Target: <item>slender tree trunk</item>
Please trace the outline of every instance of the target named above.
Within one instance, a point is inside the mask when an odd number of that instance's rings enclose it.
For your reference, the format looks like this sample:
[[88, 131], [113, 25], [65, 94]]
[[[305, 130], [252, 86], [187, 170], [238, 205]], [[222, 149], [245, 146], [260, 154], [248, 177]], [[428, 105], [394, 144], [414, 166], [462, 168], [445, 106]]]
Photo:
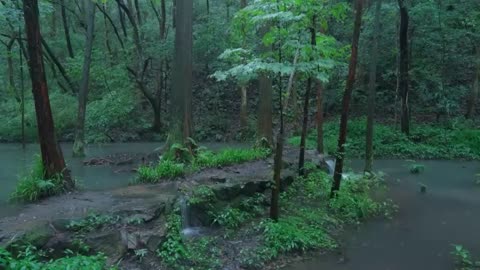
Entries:
[[333, 183], [330, 196], [334, 197], [336, 193], [340, 188], [343, 171], [343, 167], [345, 155], [345, 145], [347, 137], [348, 111], [349, 113], [350, 101], [355, 80], [358, 52], [358, 46], [360, 35], [362, 19], [363, 4], [363, 0], [356, 0], [354, 31], [353, 36], [351, 56], [350, 60], [348, 77], [347, 79], [346, 88], [343, 97], [339, 136], [337, 150], [337, 158], [335, 166], [334, 177]]
[[[290, 76], [288, 84], [286, 93], [287, 93], [286, 97], [284, 101], [281, 100], [283, 95], [282, 91], [281, 82], [280, 85], [279, 96], [280, 118], [280, 128], [279, 132], [277, 136], [274, 159], [274, 185], [272, 189], [270, 212], [270, 218], [275, 221], [278, 221], [279, 215], [279, 202], [281, 182], [281, 173], [283, 162], [284, 133], [284, 113], [287, 109], [291, 95], [288, 93], [291, 93], [293, 87], [296, 70], [294, 69]], [[293, 66], [296, 65], [299, 53], [297, 52], [294, 59]]]
[[18, 40], [19, 44], [19, 48], [20, 66], [20, 78], [21, 98], [21, 124], [22, 144], [22, 148], [24, 149], [26, 148], [25, 133], [25, 96], [24, 77], [23, 56], [23, 49], [22, 51], [23, 45], [21, 35], [21, 31], [20, 26], [18, 32], [19, 36]]
[[[110, 39], [109, 37], [110, 33], [108, 23], [107, 24], [108, 20], [107, 18], [104, 14], [104, 21], [105, 39], [105, 46], [108, 52], [108, 57], [107, 55], [108, 60], [112, 66], [112, 58], [113, 54], [112, 49], [110, 43]], [[103, 8], [107, 13], [108, 8], [108, 4], [106, 3], [103, 4]]]
[[84, 60], [82, 74], [82, 78], [79, 92], [78, 97], [78, 108], [77, 123], [75, 135], [75, 139], [73, 147], [73, 155], [78, 157], [85, 156], [85, 139], [84, 141], [85, 133], [85, 122], [86, 108], [88, 96], [90, 71], [91, 57], [93, 45], [94, 37], [95, 9], [95, 3], [91, 0], [84, 0], [88, 2], [86, 4], [87, 14], [86, 19], [87, 23], [86, 44], [84, 55]]
[[376, 0], [373, 37], [370, 55], [370, 66], [369, 77], [368, 92], [367, 105], [368, 109], [367, 120], [366, 141], [365, 162], [365, 172], [372, 172], [373, 162], [373, 146], [374, 124], [375, 108], [376, 84], [378, 53], [378, 42], [380, 31], [380, 24], [381, 0]]
[[49, 100], [48, 89], [43, 62], [39, 17], [38, 3], [37, 0], [23, 0], [23, 10], [26, 29], [29, 58], [29, 64], [31, 72], [32, 88], [33, 97], [34, 97], [39, 139], [41, 151], [42, 161], [45, 171], [45, 178], [50, 179], [58, 175], [63, 176], [65, 190], [72, 190], [74, 187], [74, 183], [66, 166], [61, 149], [56, 139], [53, 119]]
[[475, 113], [476, 105], [480, 90], [480, 81], [479, 83], [480, 77], [480, 46], [477, 46], [475, 50], [476, 50], [476, 69], [472, 86], [469, 98], [467, 102], [467, 109], [466, 118], [469, 119], [473, 119], [475, 115]]
[[206, 7], [207, 15], [211, 14], [210, 13], [210, 4], [209, 0], [206, 0]]
[[317, 93], [317, 107], [316, 118], [317, 124], [316, 122], [317, 128], [317, 151], [319, 154], [323, 154], [325, 150], [324, 149], [324, 138], [323, 125], [324, 121], [323, 94], [323, 85], [321, 81], [317, 79], [316, 81]]
[[[309, 77], [307, 83], [307, 88], [305, 93], [303, 113], [303, 118], [301, 138], [300, 146], [299, 163], [299, 176], [304, 176], [305, 172], [304, 169], [305, 157], [305, 153], [306, 141], [308, 130], [308, 120], [310, 101], [310, 93], [312, 86], [312, 77]], [[312, 25], [310, 29], [311, 39], [311, 45], [313, 49], [316, 45], [316, 36], [315, 23], [316, 19], [315, 16], [312, 19]]]
[[70, 57], [73, 58], [74, 58], [74, 53], [73, 48], [71, 43], [70, 34], [69, 28], [67, 15], [66, 12], [65, 2], [64, 0], [60, 0], [61, 9], [61, 13], [64, 31], [65, 38], [67, 45], [68, 52]]
[[399, 67], [399, 87], [401, 98], [401, 131], [408, 135], [410, 131], [410, 111], [408, 102], [409, 90], [409, 50], [408, 39], [409, 17], [407, 8], [405, 5], [405, 0], [398, 0], [398, 4], [400, 9], [400, 18], [399, 41], [400, 52]]
[[248, 124], [248, 116], [247, 97], [247, 87], [246, 85], [242, 85], [243, 86], [240, 86], [241, 101], [240, 114], [240, 126], [242, 130], [245, 130], [247, 128]]
[[193, 0], [184, 0], [182, 1], [176, 1], [176, 16], [175, 59], [173, 74], [173, 99], [172, 114], [173, 118], [171, 124], [169, 138], [169, 143], [185, 143], [186, 139], [192, 136], [192, 48], [193, 43], [192, 38], [192, 32]]

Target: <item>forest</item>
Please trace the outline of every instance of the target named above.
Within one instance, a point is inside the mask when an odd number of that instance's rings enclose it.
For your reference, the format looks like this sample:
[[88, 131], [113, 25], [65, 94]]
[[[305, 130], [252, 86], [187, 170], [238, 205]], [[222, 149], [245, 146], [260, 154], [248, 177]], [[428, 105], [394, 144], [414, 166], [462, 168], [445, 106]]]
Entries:
[[480, 270], [480, 96], [480, 1], [474, 0], [21, 0], [0, 0], [0, 129], [0, 269], [97, 269], [284, 269], [288, 270], [339, 269], [454, 269]]

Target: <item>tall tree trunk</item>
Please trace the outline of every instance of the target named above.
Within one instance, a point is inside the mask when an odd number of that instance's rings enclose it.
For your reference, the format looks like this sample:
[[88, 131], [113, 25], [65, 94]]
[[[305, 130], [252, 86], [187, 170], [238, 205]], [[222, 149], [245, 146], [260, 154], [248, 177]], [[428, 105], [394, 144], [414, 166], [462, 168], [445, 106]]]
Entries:
[[72, 190], [74, 187], [74, 183], [71, 178], [66, 166], [61, 149], [56, 139], [53, 119], [50, 104], [43, 60], [39, 19], [38, 0], [23, 0], [23, 10], [26, 29], [29, 58], [29, 64], [31, 72], [32, 89], [35, 105], [39, 140], [41, 151], [42, 161], [45, 171], [45, 178], [50, 179], [58, 175], [63, 176], [63, 185], [66, 190]]
[[241, 85], [240, 88], [241, 101], [240, 114], [240, 126], [242, 130], [245, 130], [247, 128], [248, 124], [248, 116], [247, 97], [247, 86], [245, 85]]
[[476, 59], [475, 57], [476, 63], [476, 68], [473, 82], [469, 98], [467, 102], [467, 109], [466, 118], [469, 119], [473, 119], [475, 115], [475, 113], [476, 105], [480, 90], [480, 46], [476, 46]]
[[192, 37], [192, 32], [193, 0], [184, 0], [182, 1], [176, 1], [176, 16], [175, 56], [173, 74], [173, 95], [172, 118], [169, 137], [169, 143], [185, 143], [186, 139], [192, 136], [192, 48], [193, 44]]
[[401, 131], [408, 135], [410, 131], [410, 111], [408, 102], [409, 90], [409, 48], [408, 39], [409, 17], [407, 8], [405, 4], [404, 0], [398, 0], [398, 4], [400, 9], [400, 18], [399, 41], [400, 52], [399, 67], [399, 89], [401, 97]]
[[[305, 170], [304, 172], [305, 154], [306, 141], [308, 130], [308, 120], [310, 101], [310, 93], [312, 86], [312, 77], [309, 77], [307, 83], [307, 88], [305, 93], [303, 113], [303, 118], [301, 138], [300, 146], [299, 163], [299, 176], [304, 176]], [[316, 31], [315, 27], [316, 21], [315, 15], [312, 19], [312, 24], [310, 28], [311, 40], [311, 44], [312, 50], [316, 45]]]
[[211, 14], [210, 13], [210, 4], [209, 0], [206, 0], [206, 7], [207, 15]]
[[82, 74], [82, 78], [79, 92], [78, 97], [78, 111], [74, 145], [73, 146], [73, 155], [78, 157], [85, 156], [85, 148], [84, 150], [85, 143], [84, 139], [85, 135], [85, 120], [87, 100], [88, 96], [90, 71], [91, 57], [93, 45], [94, 37], [95, 9], [95, 3], [91, 0], [86, 0], [87, 17], [86, 15], [87, 28], [83, 67]]
[[272, 102], [272, 97], [273, 91], [272, 84], [272, 80], [269, 76], [265, 74], [261, 74], [258, 79], [259, 85], [259, 101], [258, 120], [257, 124], [258, 134], [259, 139], [265, 138], [268, 141], [269, 145], [273, 145], [272, 114], [273, 107]]
[[[107, 59], [110, 63], [112, 66], [113, 64], [111, 60], [112, 60], [113, 53], [112, 50], [110, 43], [109, 34], [110, 36], [108, 21], [107, 17], [104, 15], [104, 22], [105, 40], [105, 46], [107, 50], [108, 54]], [[107, 13], [108, 8], [108, 4], [106, 3], [103, 4], [103, 8]], [[87, 30], [88, 32], [88, 29]]]
[[71, 42], [70, 33], [69, 29], [68, 20], [66, 12], [65, 2], [64, 0], [60, 0], [61, 9], [61, 13], [64, 31], [65, 38], [67, 45], [68, 52], [70, 57], [73, 58], [74, 58], [74, 53], [73, 48]]
[[324, 135], [323, 128], [324, 118], [323, 97], [323, 85], [321, 81], [317, 79], [316, 81], [317, 93], [317, 102], [316, 106], [317, 112], [316, 111], [317, 139], [317, 151], [319, 154], [323, 154], [325, 150], [324, 149]]
[[373, 162], [373, 144], [374, 126], [375, 104], [376, 88], [376, 84], [378, 53], [378, 42], [380, 31], [380, 24], [381, 0], [376, 0], [373, 37], [371, 49], [370, 54], [370, 66], [369, 77], [368, 92], [367, 105], [368, 109], [367, 116], [366, 144], [365, 159], [365, 172], [372, 172]]
[[348, 114], [350, 105], [350, 101], [355, 81], [358, 53], [358, 46], [360, 35], [362, 19], [363, 4], [363, 0], [356, 0], [355, 17], [354, 29], [349, 70], [345, 91], [343, 96], [341, 117], [337, 151], [337, 158], [335, 166], [334, 177], [333, 183], [330, 196], [334, 197], [336, 193], [340, 188], [343, 171], [343, 167], [345, 155], [345, 146], [347, 135]]

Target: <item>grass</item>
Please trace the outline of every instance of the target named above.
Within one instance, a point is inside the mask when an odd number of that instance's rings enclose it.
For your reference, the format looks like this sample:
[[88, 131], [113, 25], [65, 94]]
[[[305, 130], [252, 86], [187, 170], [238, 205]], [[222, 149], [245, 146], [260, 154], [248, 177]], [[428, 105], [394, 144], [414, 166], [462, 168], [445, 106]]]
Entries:
[[465, 246], [459, 245], [453, 245], [454, 250], [450, 253], [454, 256], [456, 265], [456, 269], [461, 270], [479, 270], [480, 268], [480, 261], [476, 261], [472, 256], [469, 250], [464, 247]]
[[34, 202], [44, 198], [58, 194], [63, 192], [63, 179], [59, 176], [52, 179], [44, 179], [44, 168], [40, 157], [38, 155], [35, 159], [34, 164], [29, 174], [20, 178], [15, 190], [11, 196], [11, 201], [30, 202]]
[[[480, 130], [471, 123], [456, 119], [442, 126], [438, 126], [419, 124], [412, 124], [410, 137], [405, 135], [391, 125], [380, 124], [376, 123], [373, 142], [374, 146], [374, 153], [376, 158], [426, 159], [463, 159], [476, 160], [480, 159]], [[348, 156], [358, 158], [364, 156], [365, 144], [366, 120], [363, 118], [349, 120], [347, 143], [346, 148]], [[338, 121], [331, 121], [324, 124], [324, 142], [326, 150], [332, 154], [336, 151], [338, 136]], [[306, 145], [308, 149], [315, 149], [316, 143], [316, 132], [310, 132], [307, 138]], [[300, 135], [289, 138], [288, 142], [293, 145], [300, 145]]]
[[182, 176], [190, 172], [197, 171], [204, 168], [208, 168], [226, 166], [265, 158], [269, 156], [271, 152], [267, 149], [256, 148], [254, 149], [225, 149], [216, 153], [211, 151], [205, 150], [198, 151], [197, 155], [193, 159], [189, 164], [180, 162], [173, 159], [161, 159], [156, 166], [141, 166], [138, 170], [137, 183], [156, 183], [166, 179]]

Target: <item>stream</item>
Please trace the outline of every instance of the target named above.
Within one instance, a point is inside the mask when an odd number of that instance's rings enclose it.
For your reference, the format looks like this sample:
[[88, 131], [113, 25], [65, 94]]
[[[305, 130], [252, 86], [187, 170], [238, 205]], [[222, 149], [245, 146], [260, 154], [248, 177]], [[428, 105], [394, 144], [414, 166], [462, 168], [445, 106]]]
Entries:
[[[480, 186], [474, 184], [475, 175], [480, 172], [480, 164], [476, 162], [454, 161], [420, 161], [425, 167], [425, 171], [417, 175], [411, 174], [408, 169], [409, 163], [404, 161], [394, 160], [379, 160], [374, 163], [376, 169], [385, 173], [390, 188], [389, 195], [399, 207], [399, 211], [392, 220], [386, 221], [382, 219], [368, 222], [348, 232], [344, 239], [343, 247], [338, 254], [323, 255], [310, 260], [296, 263], [285, 268], [287, 270], [316, 270], [320, 269], [337, 270], [407, 270], [423, 270], [427, 269], [444, 270], [450, 270], [454, 269], [453, 259], [450, 253], [453, 249], [452, 244], [461, 244], [471, 251], [475, 255], [480, 255]], [[350, 164], [356, 170], [362, 170], [363, 162], [355, 161]], [[420, 193], [420, 184], [428, 186], [426, 194]]]

